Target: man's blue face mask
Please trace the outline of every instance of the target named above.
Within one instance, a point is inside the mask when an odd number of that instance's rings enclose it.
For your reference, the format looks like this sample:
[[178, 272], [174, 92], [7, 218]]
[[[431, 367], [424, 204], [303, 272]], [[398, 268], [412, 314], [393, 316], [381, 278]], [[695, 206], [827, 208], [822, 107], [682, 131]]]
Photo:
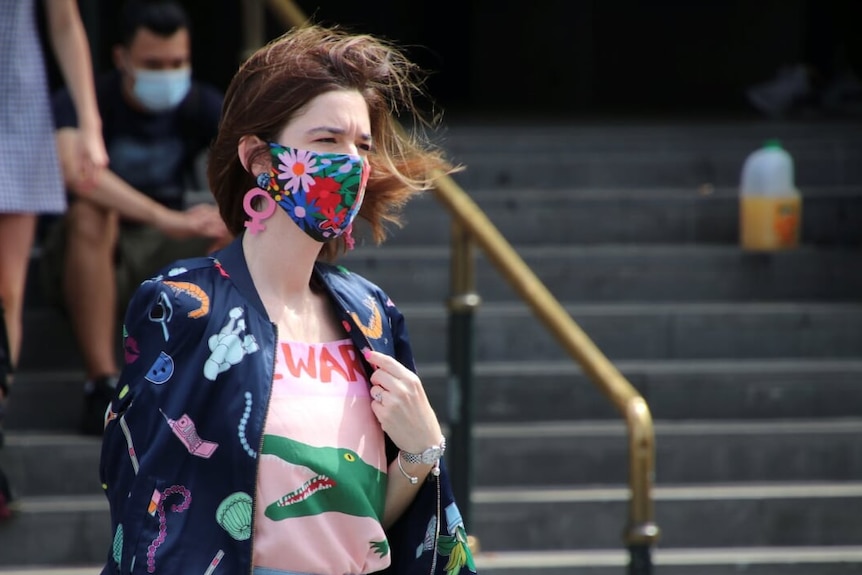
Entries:
[[133, 95], [146, 109], [152, 112], [164, 112], [177, 107], [187, 95], [191, 87], [191, 69], [187, 67], [174, 70], [149, 70], [135, 69], [134, 76]]

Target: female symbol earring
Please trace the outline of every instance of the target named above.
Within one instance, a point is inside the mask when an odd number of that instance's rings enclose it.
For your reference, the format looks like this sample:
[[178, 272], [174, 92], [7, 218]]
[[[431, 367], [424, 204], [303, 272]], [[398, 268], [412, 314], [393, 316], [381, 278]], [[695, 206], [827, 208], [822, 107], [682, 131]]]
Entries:
[[[256, 234], [265, 229], [265, 225], [262, 222], [270, 217], [274, 214], [276, 207], [276, 202], [269, 194], [258, 187], [248, 190], [243, 199], [243, 204], [244, 210], [250, 219], [243, 224], [252, 234]], [[260, 210], [255, 210], [253, 203], [256, 197], [263, 197], [263, 208]], [[268, 182], [268, 175], [263, 173], [258, 178], [259, 184]]]

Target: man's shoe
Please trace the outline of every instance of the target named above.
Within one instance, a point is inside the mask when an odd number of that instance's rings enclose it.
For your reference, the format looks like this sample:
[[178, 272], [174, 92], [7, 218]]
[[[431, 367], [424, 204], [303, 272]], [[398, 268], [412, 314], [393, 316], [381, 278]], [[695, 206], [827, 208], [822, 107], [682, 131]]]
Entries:
[[113, 398], [118, 380], [117, 376], [104, 376], [85, 382], [84, 391], [84, 402], [81, 425], [81, 432], [86, 435], [101, 436], [104, 430], [105, 413]]

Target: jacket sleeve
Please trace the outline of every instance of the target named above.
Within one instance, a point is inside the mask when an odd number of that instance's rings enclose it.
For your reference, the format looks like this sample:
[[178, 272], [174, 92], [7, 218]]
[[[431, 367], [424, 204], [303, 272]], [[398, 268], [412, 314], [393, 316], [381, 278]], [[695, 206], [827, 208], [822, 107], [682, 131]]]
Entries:
[[[429, 475], [413, 502], [398, 521], [390, 528], [388, 534], [392, 555], [392, 565], [385, 573], [393, 575], [407, 573], [438, 575], [469, 575], [477, 573], [475, 563], [467, 543], [467, 533], [462, 517], [455, 500], [448, 471], [445, 461], [441, 460], [439, 477]], [[404, 317], [388, 298], [384, 298], [391, 327], [396, 359], [415, 372], [416, 368]]]
[[165, 385], [174, 373], [173, 356], [181, 351], [184, 341], [195, 341], [195, 335], [188, 333], [193, 320], [187, 320], [188, 305], [184, 305], [171, 288], [158, 278], [141, 283], [128, 305], [124, 323], [124, 347], [125, 361], [114, 396], [106, 416], [99, 470], [101, 482], [109, 502], [114, 546], [103, 573], [129, 572], [130, 553], [143, 519], [142, 514], [135, 512], [153, 493], [152, 464], [147, 465], [146, 452], [162, 422], [158, 409], [173, 386]]

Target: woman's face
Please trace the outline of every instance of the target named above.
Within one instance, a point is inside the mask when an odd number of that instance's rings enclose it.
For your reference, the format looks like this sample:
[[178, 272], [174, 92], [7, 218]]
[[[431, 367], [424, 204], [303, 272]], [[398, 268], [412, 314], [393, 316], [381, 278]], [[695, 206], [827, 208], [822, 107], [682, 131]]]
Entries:
[[318, 152], [343, 153], [365, 156], [370, 152], [372, 145], [368, 107], [365, 100], [359, 92], [354, 90], [336, 90], [321, 94], [308, 102], [294, 117], [277, 138], [276, 142], [285, 146]]

